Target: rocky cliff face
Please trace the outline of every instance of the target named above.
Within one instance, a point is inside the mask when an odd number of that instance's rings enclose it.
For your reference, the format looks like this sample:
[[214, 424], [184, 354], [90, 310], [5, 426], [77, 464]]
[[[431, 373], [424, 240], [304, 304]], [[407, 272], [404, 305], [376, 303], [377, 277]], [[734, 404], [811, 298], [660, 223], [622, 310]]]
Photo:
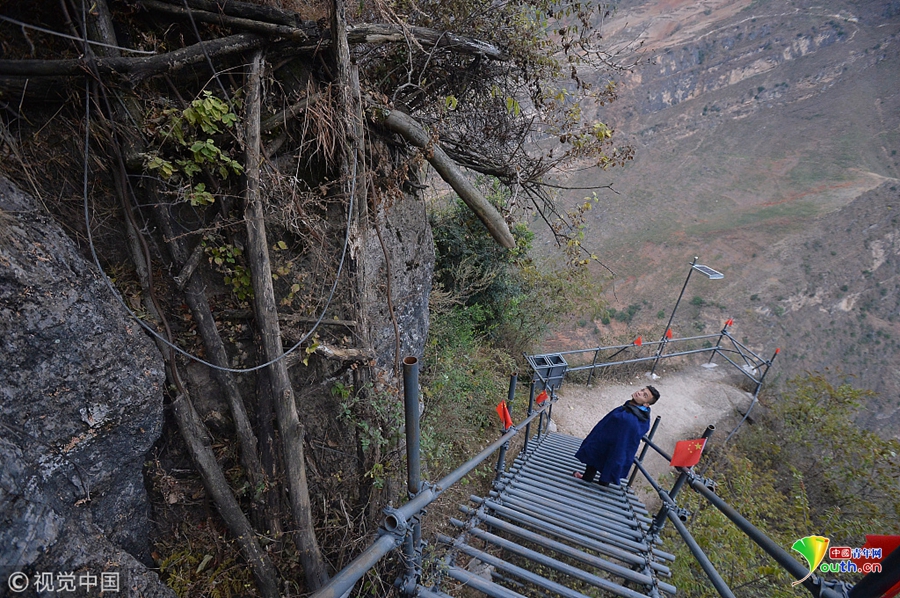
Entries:
[[164, 372], [161, 357], [140, 328], [129, 319], [91, 263], [86, 262], [56, 224], [34, 202], [4, 179], [0, 178], [0, 453], [0, 576], [4, 590], [10, 573], [27, 573], [29, 587], [22, 595], [35, 595], [35, 575], [51, 573], [50, 581], [59, 587], [58, 574], [74, 573], [75, 595], [96, 595], [98, 588], [84, 584], [117, 581], [121, 595], [173, 596], [142, 563], [149, 561], [148, 532], [148, 502], [142, 476], [143, 457], [161, 433]]
[[[397, 201], [382, 207], [374, 217], [378, 227], [378, 233], [373, 229], [368, 232], [364, 254], [369, 279], [376, 283], [368, 288], [365, 304], [368, 308], [367, 317], [370, 323], [370, 333], [379, 367], [391, 368], [395, 362], [399, 365], [406, 356], [414, 356], [421, 360], [424, 351], [429, 325], [428, 301], [431, 290], [435, 256], [432, 236], [424, 203], [414, 196], [405, 195]], [[379, 231], [384, 246], [378, 238]], [[390, 291], [390, 301], [385, 299]]]

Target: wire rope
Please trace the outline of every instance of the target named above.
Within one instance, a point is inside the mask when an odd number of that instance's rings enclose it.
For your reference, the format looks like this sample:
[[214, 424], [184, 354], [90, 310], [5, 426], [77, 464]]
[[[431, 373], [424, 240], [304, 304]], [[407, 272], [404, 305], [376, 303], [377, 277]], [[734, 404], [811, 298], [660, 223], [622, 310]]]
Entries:
[[18, 26], [38, 31], [71, 40], [73, 40], [94, 45], [133, 53], [149, 55], [157, 55], [157, 52], [153, 51], [141, 50], [133, 49], [91, 40], [86, 40], [81, 38], [23, 22], [0, 14], [0, 19]]
[[194, 19], [193, 12], [188, 4], [187, 0], [183, 0], [183, 4], [188, 16], [201, 49], [212, 72], [212, 74], [220, 88], [225, 99], [231, 104], [231, 99], [219, 77], [218, 73], [213, 64], [204, 44], [204, 41], [201, 36], [198, 28]]

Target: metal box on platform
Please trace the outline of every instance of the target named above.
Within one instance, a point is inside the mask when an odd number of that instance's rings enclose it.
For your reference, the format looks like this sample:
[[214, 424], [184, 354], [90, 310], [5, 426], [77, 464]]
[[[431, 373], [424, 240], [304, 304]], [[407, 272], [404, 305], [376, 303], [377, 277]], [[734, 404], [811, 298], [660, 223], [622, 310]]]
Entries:
[[565, 374], [568, 368], [568, 364], [561, 354], [530, 355], [528, 359], [535, 373], [534, 379], [535, 389], [538, 392], [545, 389], [550, 390], [557, 390], [562, 383]]

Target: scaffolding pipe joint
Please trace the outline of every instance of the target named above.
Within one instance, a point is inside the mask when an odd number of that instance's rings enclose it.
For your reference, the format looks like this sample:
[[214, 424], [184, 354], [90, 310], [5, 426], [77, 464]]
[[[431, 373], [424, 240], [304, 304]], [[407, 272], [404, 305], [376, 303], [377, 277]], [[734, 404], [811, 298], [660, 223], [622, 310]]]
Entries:
[[716, 493], [718, 485], [716, 481], [710, 478], [702, 477], [697, 477], [696, 480], [701, 484], [707, 488], [712, 492]]
[[387, 507], [383, 510], [386, 515], [381, 527], [383, 533], [392, 535], [396, 538], [398, 545], [402, 542], [409, 528], [409, 523], [402, 512], [392, 507]]

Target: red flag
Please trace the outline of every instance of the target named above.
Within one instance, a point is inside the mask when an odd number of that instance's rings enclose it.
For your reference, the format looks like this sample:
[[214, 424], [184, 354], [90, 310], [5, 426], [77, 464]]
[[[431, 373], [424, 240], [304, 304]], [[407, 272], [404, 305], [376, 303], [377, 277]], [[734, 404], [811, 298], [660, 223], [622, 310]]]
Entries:
[[674, 467], [692, 467], [698, 463], [705, 445], [706, 439], [701, 438], [699, 439], [677, 441], [670, 465]]
[[513, 426], [512, 419], [505, 401], [501, 401], [497, 406], [496, 410], [501, 420], [504, 430], [507, 430]]
[[535, 401], [538, 405], [542, 405], [544, 401], [548, 400], [548, 395], [546, 391], [547, 390], [542, 390], [540, 394], [539, 394], [535, 397]]
[[665, 336], [667, 339], [671, 339], [673, 335], [671, 329], [667, 329], [665, 335]]
[[643, 337], [639, 336], [633, 342], [634, 345], [638, 346], [642, 346], [642, 338]]
[[728, 326], [734, 325], [733, 324], [733, 319], [731, 318], [729, 318], [725, 323], [726, 328]]

